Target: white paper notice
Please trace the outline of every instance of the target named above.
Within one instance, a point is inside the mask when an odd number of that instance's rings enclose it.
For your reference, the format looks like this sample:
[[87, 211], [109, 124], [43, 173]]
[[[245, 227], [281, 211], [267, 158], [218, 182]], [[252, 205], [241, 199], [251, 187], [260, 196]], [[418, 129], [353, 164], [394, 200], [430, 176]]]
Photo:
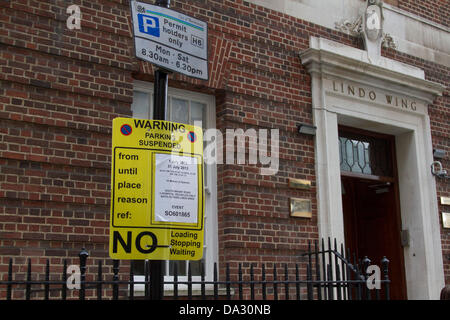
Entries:
[[155, 154], [155, 164], [156, 168], [155, 173], [155, 221], [182, 223], [197, 223], [198, 215], [198, 167], [197, 158], [167, 154]]

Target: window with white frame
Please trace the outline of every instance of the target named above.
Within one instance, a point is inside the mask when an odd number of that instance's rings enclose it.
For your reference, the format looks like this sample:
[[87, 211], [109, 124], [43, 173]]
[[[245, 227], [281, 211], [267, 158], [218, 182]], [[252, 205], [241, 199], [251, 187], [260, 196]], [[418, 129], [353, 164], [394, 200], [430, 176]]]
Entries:
[[[215, 164], [208, 164], [204, 163], [205, 177], [205, 208], [206, 212], [203, 257], [201, 261], [165, 261], [165, 268], [164, 273], [166, 281], [173, 281], [174, 269], [175, 264], [177, 264], [177, 272], [179, 277], [187, 276], [188, 264], [190, 262], [190, 267], [193, 278], [201, 276], [201, 264], [204, 263], [205, 269], [205, 278], [212, 279], [214, 261], [217, 262], [217, 173]], [[214, 96], [183, 90], [172, 88], [168, 88], [168, 95], [166, 120], [200, 126], [204, 129], [215, 128], [215, 98]], [[153, 83], [139, 81], [135, 81], [134, 85], [132, 109], [132, 118], [153, 119]], [[144, 275], [144, 261], [139, 262], [135, 260], [134, 267], [137, 280]]]

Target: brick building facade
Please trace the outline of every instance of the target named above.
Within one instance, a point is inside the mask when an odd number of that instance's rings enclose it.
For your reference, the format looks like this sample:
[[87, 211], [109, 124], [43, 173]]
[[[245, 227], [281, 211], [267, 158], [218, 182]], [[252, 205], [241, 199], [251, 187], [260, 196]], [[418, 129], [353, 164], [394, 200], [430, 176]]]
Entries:
[[[8, 260], [12, 256], [17, 273], [24, 273], [27, 259], [31, 259], [37, 271], [43, 270], [45, 258], [50, 258], [52, 265], [61, 266], [64, 258], [77, 262], [79, 249], [86, 247], [94, 261], [104, 260], [109, 272], [108, 244], [110, 205], [111, 140], [112, 120], [117, 117], [133, 117], [133, 99], [137, 91], [151, 94], [154, 68], [151, 64], [135, 59], [129, 0], [73, 1], [2, 0], [0, 7], [0, 276], [6, 277]], [[213, 109], [211, 124], [224, 133], [229, 128], [279, 129], [279, 169], [276, 175], [261, 176], [257, 165], [219, 164], [213, 168], [210, 207], [215, 240], [209, 248], [211, 261], [217, 261], [222, 269], [225, 262], [231, 263], [231, 274], [237, 274], [237, 262], [286, 264], [291, 268], [300, 261], [299, 252], [305, 250], [308, 241], [336, 234], [320, 230], [319, 181], [317, 173], [318, 156], [315, 141], [320, 138], [320, 125], [313, 114], [314, 97], [311, 71], [298, 56], [312, 47], [312, 38], [329, 40], [352, 49], [365, 50], [361, 37], [329, 26], [340, 21], [325, 22], [309, 17], [321, 11], [318, 5], [309, 9], [289, 0], [274, 4], [269, 1], [177, 0], [171, 2], [171, 8], [208, 22], [209, 66], [209, 81], [196, 80], [179, 74], [170, 74], [169, 84], [175, 98], [191, 93], [193, 101], [204, 101], [205, 108]], [[433, 149], [444, 149], [443, 167], [450, 171], [450, 113], [448, 97], [450, 54], [448, 50], [449, 6], [445, 1], [385, 1], [385, 21], [398, 17], [431, 28], [448, 43], [430, 47], [427, 42], [417, 43], [393, 33], [399, 48], [382, 48], [382, 56], [424, 71], [424, 80], [442, 85], [441, 93], [436, 92], [427, 108]], [[449, 179], [433, 177], [429, 172], [430, 163], [425, 163], [428, 180], [434, 188], [435, 197], [426, 201], [432, 202], [436, 210], [427, 213], [439, 222], [441, 256], [434, 257], [441, 268], [438, 278], [428, 280], [428, 289], [410, 298], [437, 298], [436, 288], [450, 282], [450, 231], [442, 226], [441, 213], [450, 209], [440, 201], [441, 197], [450, 197]], [[290, 198], [302, 198], [311, 200], [312, 218], [290, 217]], [[71, 4], [79, 5], [81, 12], [81, 30], [68, 30], [66, 9]], [[289, 188], [289, 178], [313, 181], [309, 190]], [[366, 1], [354, 0], [347, 12], [343, 3], [342, 19], [354, 15]], [[317, 125], [317, 136], [298, 134], [298, 123]], [[425, 245], [437, 242], [422, 234]], [[365, 122], [355, 126], [371, 131]], [[383, 132], [396, 136], [397, 132]]]

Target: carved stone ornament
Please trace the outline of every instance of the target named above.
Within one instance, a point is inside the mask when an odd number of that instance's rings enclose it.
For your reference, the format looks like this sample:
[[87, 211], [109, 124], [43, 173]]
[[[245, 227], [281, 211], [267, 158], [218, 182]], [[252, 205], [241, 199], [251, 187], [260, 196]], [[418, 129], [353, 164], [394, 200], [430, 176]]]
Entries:
[[343, 32], [348, 33], [353, 36], [360, 36], [362, 31], [362, 16], [359, 16], [359, 17], [352, 22], [352, 21], [346, 19], [342, 20], [339, 22], [335, 22], [335, 28], [340, 31]]
[[382, 21], [383, 23], [382, 11], [378, 5], [369, 5], [366, 10], [364, 16], [364, 31], [367, 37], [371, 41], [376, 41], [382, 37]]
[[395, 41], [390, 34], [384, 33], [383, 35], [382, 46], [385, 48], [397, 49], [397, 45], [396, 45]]
[[397, 47], [392, 36], [383, 32], [384, 15], [383, 12], [383, 0], [366, 0], [364, 8], [361, 8], [361, 11], [358, 17], [353, 20], [344, 19], [335, 23], [335, 28], [340, 31], [347, 33], [353, 36], [361, 36], [364, 41], [365, 50], [367, 51], [369, 59], [373, 61], [377, 60], [381, 55], [381, 47], [396, 49]]

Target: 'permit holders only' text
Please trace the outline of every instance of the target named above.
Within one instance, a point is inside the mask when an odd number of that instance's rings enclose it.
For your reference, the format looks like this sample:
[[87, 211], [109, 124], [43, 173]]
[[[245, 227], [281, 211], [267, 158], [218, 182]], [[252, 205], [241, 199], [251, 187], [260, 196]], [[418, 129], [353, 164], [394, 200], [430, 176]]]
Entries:
[[190, 16], [185, 15], [179, 12], [159, 6], [141, 2], [133, 1], [131, 7], [135, 53], [136, 57], [143, 60], [172, 71], [203, 80], [208, 80], [208, 27], [207, 23]]

